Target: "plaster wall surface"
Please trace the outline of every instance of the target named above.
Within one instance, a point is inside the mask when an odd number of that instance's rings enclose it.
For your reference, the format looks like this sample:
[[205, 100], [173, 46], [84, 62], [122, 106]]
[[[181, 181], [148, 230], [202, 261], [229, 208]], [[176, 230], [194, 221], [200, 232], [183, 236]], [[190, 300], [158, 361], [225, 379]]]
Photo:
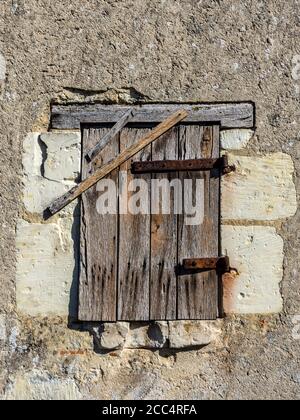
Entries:
[[[299, 41], [299, 0], [265, 1], [121, 0], [60, 1], [32, 0], [5, 0], [0, 3], [0, 245], [0, 392], [3, 399], [82, 399], [87, 398], [152, 399], [252, 399], [297, 399], [300, 393], [300, 345], [297, 324], [300, 312], [299, 275], [299, 191], [300, 150], [299, 105], [300, 90]], [[250, 139], [242, 134], [243, 148], [238, 150], [235, 137], [223, 137], [224, 142], [231, 142], [232, 153], [241, 162], [250, 157], [270, 160], [275, 155], [285, 160], [286, 166], [278, 171], [285, 172], [285, 183], [276, 184], [276, 188], [289, 186], [286, 196], [279, 194], [280, 207], [273, 206], [276, 217], [230, 220], [226, 217], [227, 234], [243, 238], [244, 229], [252, 230], [254, 244], [250, 251], [259, 246], [257, 232], [265, 228], [280, 257], [282, 273], [277, 273], [276, 306], [279, 313], [264, 315], [238, 313], [230, 315], [224, 320], [217, 342], [201, 348], [182, 351], [178, 349], [120, 349], [109, 353], [95, 352], [95, 336], [70, 322], [65, 313], [44, 315], [20, 310], [17, 284], [20, 249], [16, 233], [32, 224], [43, 225], [38, 212], [24, 204], [24, 172], [23, 153], [24, 141], [30, 133], [47, 133], [49, 129], [50, 102], [88, 102], [119, 103], [154, 102], [215, 102], [251, 100], [256, 104], [256, 131]], [[68, 222], [75, 209], [51, 225], [40, 227], [49, 231], [49, 239], [68, 252], [69, 238], [63, 237], [57, 225]], [[50, 179], [54, 179], [53, 165], [47, 169]], [[38, 200], [30, 200], [28, 206], [41, 206]], [[275, 199], [270, 192], [266, 200]], [[65, 176], [64, 184], [72, 182]], [[62, 297], [66, 289], [61, 285]], [[234, 280], [228, 277], [227, 285]]]

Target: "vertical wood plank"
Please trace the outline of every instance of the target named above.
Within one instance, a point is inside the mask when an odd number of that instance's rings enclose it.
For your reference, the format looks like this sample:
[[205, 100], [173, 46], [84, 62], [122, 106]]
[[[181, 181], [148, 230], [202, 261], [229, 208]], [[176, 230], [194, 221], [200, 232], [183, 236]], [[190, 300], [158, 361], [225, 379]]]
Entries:
[[[101, 193], [97, 191], [96, 185], [82, 195], [81, 214], [81, 260], [79, 302], [79, 320], [84, 321], [116, 321], [117, 283], [117, 256], [118, 218], [117, 214], [108, 214], [104, 215], [98, 214], [96, 206], [97, 200]], [[86, 153], [100, 141], [107, 133], [110, 130], [106, 128], [92, 129], [84, 129], [83, 136], [83, 145], [82, 176], [84, 180], [87, 177], [90, 171], [94, 171], [92, 164], [88, 163], [85, 158]], [[119, 135], [101, 152], [100, 156], [103, 164], [116, 157], [119, 152]], [[106, 178], [113, 180], [117, 187], [118, 179], [118, 171], [114, 171]]]
[[[176, 278], [177, 250], [177, 215], [174, 214], [174, 191], [171, 191], [171, 196], [169, 193], [164, 196], [160, 195], [159, 201], [162, 205], [162, 200], [167, 200], [170, 196], [170, 214], [162, 214], [161, 209], [159, 214], [153, 214], [153, 210], [157, 211], [156, 199], [152, 195], [151, 236], [151, 269], [150, 292], [150, 318], [153, 320], [172, 320], [176, 319]], [[175, 128], [152, 144], [152, 160], [172, 160], [178, 158], [178, 143], [179, 129]], [[162, 174], [152, 175], [152, 178], [163, 182], [164, 180], [170, 182], [178, 177], [178, 174]], [[153, 193], [157, 194], [152, 190]]]
[[[149, 195], [142, 204], [148, 206], [147, 210], [148, 214], [120, 214], [119, 225], [119, 271], [118, 294], [118, 319], [122, 321], [145, 321], [149, 320], [150, 310], [149, 306], [150, 254], [150, 187], [151, 175], [134, 176], [134, 178], [144, 180], [147, 184]], [[120, 167], [120, 192], [125, 190], [133, 177], [131, 173], [131, 165], [132, 161], [150, 160], [151, 156], [151, 145], [146, 148]], [[121, 134], [120, 139], [120, 150], [121, 152], [135, 143], [142, 137], [148, 133], [149, 129], [124, 129]], [[128, 192], [128, 199], [131, 199], [135, 192]], [[127, 180], [123, 178], [126, 174]]]
[[[194, 180], [199, 179], [204, 179], [204, 221], [202, 225], [194, 226], [186, 226], [184, 220], [184, 215], [179, 217], [178, 226], [178, 260], [180, 264], [184, 258], [211, 257], [219, 256], [219, 208], [220, 178], [217, 171], [208, 172], [199, 172], [181, 175], [183, 181], [184, 176]], [[178, 319], [216, 319], [218, 315], [218, 276], [215, 271], [193, 274], [181, 275], [178, 279]], [[185, 159], [219, 157], [219, 127], [181, 126], [180, 130], [179, 151], [179, 159]]]

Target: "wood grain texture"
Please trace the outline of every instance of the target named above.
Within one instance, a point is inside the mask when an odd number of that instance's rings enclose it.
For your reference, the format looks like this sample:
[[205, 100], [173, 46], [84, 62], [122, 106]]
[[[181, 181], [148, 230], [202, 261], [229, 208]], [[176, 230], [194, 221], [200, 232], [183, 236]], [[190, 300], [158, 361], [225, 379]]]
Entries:
[[[97, 185], [84, 193], [82, 197], [81, 210], [81, 262], [79, 296], [79, 320], [84, 321], [116, 321], [117, 287], [117, 249], [118, 227], [118, 216], [113, 214], [102, 215], [97, 213], [97, 199], [101, 193], [97, 191]], [[83, 137], [83, 154], [97, 143], [110, 130], [102, 128], [100, 129], [85, 129]], [[101, 154], [101, 158], [104, 164], [118, 155], [119, 151], [119, 139], [115, 138]], [[89, 175], [89, 170], [93, 171], [92, 166], [83, 157], [82, 164], [82, 173], [83, 179]], [[106, 177], [118, 183], [118, 171], [116, 170]]]
[[[176, 276], [177, 254], [177, 215], [174, 214], [174, 191], [170, 197], [170, 214], [162, 214], [162, 209], [160, 209], [160, 214], [152, 214], [157, 213], [156, 198], [152, 197], [151, 236], [151, 261], [150, 300], [150, 320], [172, 320], [176, 319]], [[178, 155], [178, 150], [179, 128], [174, 128], [168, 133], [152, 145], [152, 159], [157, 159], [161, 160], [170, 159], [177, 159]], [[178, 174], [166, 174], [152, 175], [152, 179], [171, 181], [176, 178]], [[165, 199], [169, 197], [169, 193], [160, 196], [160, 200]], [[152, 190], [153, 196], [157, 194]]]
[[[146, 181], [149, 194], [147, 198], [144, 194], [143, 197], [144, 201], [148, 198], [147, 207], [148, 214], [120, 214], [119, 221], [119, 272], [118, 295], [118, 319], [121, 321], [145, 321], [149, 320], [149, 284], [150, 274], [149, 270], [150, 262], [150, 188], [151, 175], [141, 175], [134, 178]], [[127, 189], [133, 177], [131, 173], [131, 162], [138, 160], [147, 160], [151, 158], [151, 147], [150, 145], [130, 160], [124, 163], [120, 168], [120, 195], [123, 189]], [[120, 146], [121, 152], [137, 142], [140, 136], [147, 135], [150, 130], [144, 129], [124, 129], [120, 137]], [[128, 201], [130, 200], [135, 192], [128, 192]], [[123, 177], [127, 173], [127, 180]], [[122, 206], [122, 201], [120, 197], [120, 206]]]
[[[181, 109], [187, 110], [189, 114], [185, 122], [192, 123], [213, 123], [220, 124], [221, 128], [253, 128], [255, 125], [255, 111], [253, 103], [248, 102], [246, 103], [200, 104], [188, 105], [183, 104], [177, 105], [151, 105], [133, 106], [134, 116], [131, 121], [134, 123], [154, 123], [159, 122], [166, 118], [171, 114]], [[54, 105], [52, 108], [52, 129], [80, 129], [81, 124], [88, 123], [116, 123], [130, 107], [121, 105], [110, 105], [110, 106], [98, 104], [94, 105]]]
[[188, 113], [184, 110], [177, 111], [166, 119], [149, 133], [140, 139], [137, 137], [137, 142], [121, 152], [116, 158], [105, 164], [99, 169], [97, 170], [78, 185], [52, 203], [46, 210], [46, 214], [54, 215], [68, 205], [103, 178], [145, 148], [162, 135], [164, 134], [177, 124], [187, 117]]
[[131, 107], [130, 109], [126, 111], [124, 115], [121, 118], [114, 126], [111, 130], [107, 131], [103, 138], [92, 148], [87, 152], [86, 157], [88, 161], [91, 161], [97, 157], [100, 153], [120, 132], [127, 124], [129, 122], [133, 115], [133, 110]]
[[[219, 256], [219, 209], [220, 183], [219, 170], [217, 169], [210, 173], [200, 172], [198, 173], [192, 172], [187, 176], [191, 179], [203, 178], [204, 182], [204, 223], [199, 226], [189, 226], [184, 223], [185, 215], [179, 216], [178, 229], [178, 261], [182, 263], [184, 259], [191, 258], [214, 257]], [[178, 319], [216, 319], [218, 315], [218, 274], [214, 271], [196, 274], [180, 275], [178, 279]], [[219, 127], [182, 126], [180, 130], [179, 153], [179, 158], [184, 159], [211, 158], [219, 158]], [[179, 175], [184, 178], [184, 174]]]

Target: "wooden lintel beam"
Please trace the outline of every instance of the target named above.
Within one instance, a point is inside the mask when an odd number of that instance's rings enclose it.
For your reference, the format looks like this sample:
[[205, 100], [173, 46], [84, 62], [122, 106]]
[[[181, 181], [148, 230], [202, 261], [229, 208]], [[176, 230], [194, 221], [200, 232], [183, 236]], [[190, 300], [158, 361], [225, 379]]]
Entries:
[[128, 109], [132, 108], [134, 112], [131, 123], [143, 124], [152, 123], [158, 123], [174, 112], [184, 108], [188, 113], [185, 123], [201, 124], [212, 123], [220, 125], [221, 129], [246, 128], [254, 128], [255, 124], [255, 108], [253, 103], [248, 102], [242, 103], [197, 104], [149, 104], [132, 106], [120, 105], [87, 104], [61, 105], [53, 105], [51, 113], [51, 123], [53, 129], [80, 129], [82, 124], [116, 124]]

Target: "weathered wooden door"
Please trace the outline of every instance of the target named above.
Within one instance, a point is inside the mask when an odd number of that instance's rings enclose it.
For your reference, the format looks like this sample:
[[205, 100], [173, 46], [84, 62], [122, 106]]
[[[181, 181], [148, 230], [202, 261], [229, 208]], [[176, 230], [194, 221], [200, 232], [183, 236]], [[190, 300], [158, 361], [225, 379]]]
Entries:
[[[116, 201], [118, 205], [116, 214], [99, 215], [97, 211], [97, 200], [100, 193], [95, 186], [82, 196], [81, 237], [81, 263], [79, 309], [79, 319], [83, 321], [133, 321], [195, 319], [214, 319], [218, 318], [219, 279], [216, 270], [191, 273], [182, 269], [182, 261], [187, 258], [215, 257], [219, 256], [220, 194], [220, 169], [202, 172], [159, 173], [132, 175], [131, 164], [135, 161], [181, 160], [219, 157], [219, 125], [204, 126], [194, 123], [179, 126], [173, 129], [111, 174], [109, 178], [116, 183]], [[182, 213], [175, 211], [174, 200], [178, 200], [174, 189], [170, 192], [170, 214], [159, 214], [153, 211], [152, 179], [175, 181], [182, 181]], [[144, 209], [148, 205], [148, 214], [122, 214], [121, 192], [126, 190], [131, 180], [137, 178], [141, 179], [148, 185], [147, 196], [142, 197]], [[151, 128], [145, 126], [127, 127], [103, 150], [101, 156], [102, 163], [108, 162], [144, 135]], [[186, 216], [184, 202], [190, 194], [195, 195], [195, 187], [188, 192], [184, 182], [188, 178], [195, 186], [198, 180], [202, 180], [202, 202], [204, 217], [199, 224], [185, 224]], [[85, 125], [83, 129], [83, 156], [102, 138], [110, 127]], [[93, 165], [82, 159], [82, 173], [85, 178], [93, 169]], [[197, 204], [197, 197], [191, 196], [191, 200]]]

